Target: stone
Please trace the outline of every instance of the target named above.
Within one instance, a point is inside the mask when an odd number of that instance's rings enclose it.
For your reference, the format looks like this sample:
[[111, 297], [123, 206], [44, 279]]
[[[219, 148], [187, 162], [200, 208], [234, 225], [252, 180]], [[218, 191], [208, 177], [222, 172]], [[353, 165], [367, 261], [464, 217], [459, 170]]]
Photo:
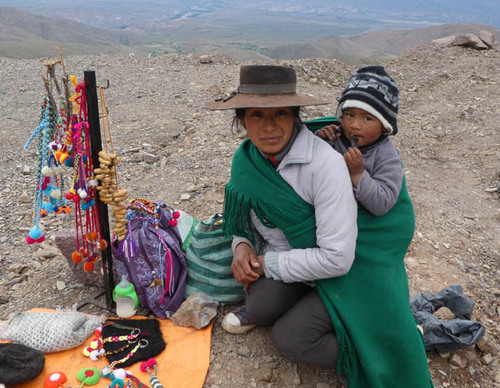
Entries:
[[495, 35], [489, 31], [484, 29], [479, 32], [479, 37], [483, 43], [487, 45], [488, 47], [493, 48], [495, 44], [496, 38], [495, 40]]
[[30, 167], [28, 165], [24, 165], [22, 169], [22, 174], [25, 175], [29, 175], [31, 171]]
[[273, 370], [271, 366], [269, 365], [261, 365], [257, 368], [256, 369], [254, 373], [253, 372], [254, 377], [257, 381], [268, 382], [268, 383], [272, 381], [273, 374]]
[[252, 352], [248, 346], [244, 345], [237, 349], [237, 354], [243, 357], [247, 358], [251, 357], [252, 353]]
[[481, 358], [481, 362], [484, 364], [489, 365], [493, 361], [493, 357], [490, 352]]
[[453, 42], [454, 47], [455, 46], [459, 46], [468, 47], [480, 50], [484, 50], [489, 48], [479, 37], [473, 34], [463, 34], [465, 35], [460, 35], [456, 36]]
[[186, 201], [190, 199], [191, 197], [191, 195], [187, 193], [185, 193], [181, 195], [180, 200], [182, 201]]
[[448, 46], [452, 45], [456, 37], [457, 36], [447, 36], [449, 37], [445, 37], [433, 40], [430, 42], [432, 43], [443, 46]]
[[68, 229], [62, 229], [57, 232], [55, 238], [55, 244], [66, 260], [69, 267], [78, 278], [82, 282], [86, 285], [104, 286], [104, 272], [102, 264], [102, 260], [98, 260], [95, 264], [95, 268], [93, 272], [84, 272], [82, 263], [78, 264], [72, 260], [72, 254], [76, 248], [76, 237], [75, 230], [67, 228]]
[[200, 292], [194, 293], [185, 300], [179, 308], [170, 318], [174, 324], [178, 326], [189, 327], [191, 326], [200, 329], [208, 325], [212, 319], [216, 316], [219, 303], [210, 296]]
[[321, 382], [316, 384], [316, 388], [330, 388], [330, 385], [327, 383]]
[[213, 62], [211, 56], [207, 55], [201, 55], [199, 58], [199, 62], [202, 64], [208, 64]]
[[495, 382], [500, 384], [500, 371], [499, 369], [496, 373], [495, 378]]
[[459, 367], [457, 368], [464, 369], [466, 366], [466, 360], [464, 360], [457, 354], [452, 354], [449, 360], [449, 363], [454, 366]]
[[19, 197], [19, 201], [22, 203], [28, 203], [32, 202], [32, 200], [30, 196], [29, 196], [27, 192], [23, 192]]
[[47, 244], [42, 244], [41, 243], [40, 248], [37, 252], [38, 257], [44, 259], [49, 259], [55, 257], [60, 254], [60, 252], [58, 248]]
[[141, 160], [147, 163], [152, 164], [158, 161], [159, 159], [159, 157], [153, 154], [152, 154], [144, 152], [143, 153], [139, 153]]

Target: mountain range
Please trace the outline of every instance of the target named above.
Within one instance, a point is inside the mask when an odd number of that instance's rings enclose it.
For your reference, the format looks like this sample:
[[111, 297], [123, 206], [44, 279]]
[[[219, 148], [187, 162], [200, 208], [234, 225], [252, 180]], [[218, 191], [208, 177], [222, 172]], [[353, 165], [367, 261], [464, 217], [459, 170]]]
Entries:
[[[490, 25], [453, 23], [415, 27], [415, 23], [357, 19], [328, 19], [327, 1], [314, 2], [316, 8], [305, 9], [313, 3], [305, 0], [301, 9], [278, 7], [285, 2], [277, 2], [269, 13], [258, 18], [260, 0], [255, 1], [254, 8], [246, 10], [246, 18], [235, 17], [235, 10], [210, 7], [209, 0], [202, 8], [202, 1], [188, 7], [193, 13], [186, 15], [182, 8], [171, 7], [170, 18], [160, 18], [160, 1], [146, 1], [151, 7], [135, 18], [119, 17], [116, 21], [109, 14], [114, 8], [114, 0], [109, 0], [102, 8], [91, 7], [98, 15], [89, 12], [86, 19], [77, 11], [64, 18], [55, 11], [54, 15], [62, 18], [47, 17], [12, 7], [0, 7], [0, 56], [20, 58], [32, 58], [53, 56], [57, 45], [63, 46], [65, 54], [128, 54], [157, 56], [195, 51], [210, 52], [223, 52], [240, 61], [253, 60], [316, 58], [338, 58], [350, 63], [359, 63], [389, 60], [408, 48], [445, 36], [469, 33], [477, 33], [482, 29], [488, 29], [500, 40], [500, 30]], [[133, 15], [137, 11], [137, 3], [123, 0], [123, 15]], [[147, 14], [156, 8], [153, 3], [157, 3], [157, 17], [148, 19]], [[95, 20], [108, 21], [99, 23], [89, 23], [89, 15], [93, 15]], [[59, 0], [47, 0], [43, 3], [57, 2]], [[122, 22], [121, 26], [114, 25], [118, 20]], [[300, 11], [302, 16], [299, 20], [296, 14]], [[242, 12], [243, 8], [238, 8], [236, 12]]]

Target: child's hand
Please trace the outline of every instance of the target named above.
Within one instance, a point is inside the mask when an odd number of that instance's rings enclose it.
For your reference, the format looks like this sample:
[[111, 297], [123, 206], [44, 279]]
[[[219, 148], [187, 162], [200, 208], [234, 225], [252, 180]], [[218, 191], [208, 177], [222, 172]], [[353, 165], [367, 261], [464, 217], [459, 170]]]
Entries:
[[327, 141], [333, 141], [339, 137], [340, 137], [340, 131], [338, 131], [340, 127], [332, 124], [327, 126], [326, 126], [315, 132], [315, 135]]
[[359, 149], [350, 147], [344, 155], [344, 158], [347, 165], [353, 186], [357, 187], [358, 182], [364, 170], [364, 163], [361, 151]]

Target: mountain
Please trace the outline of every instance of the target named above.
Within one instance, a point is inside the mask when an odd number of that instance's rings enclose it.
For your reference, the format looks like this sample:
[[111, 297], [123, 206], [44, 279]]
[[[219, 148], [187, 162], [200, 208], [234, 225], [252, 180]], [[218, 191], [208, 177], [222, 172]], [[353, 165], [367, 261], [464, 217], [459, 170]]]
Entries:
[[[423, 24], [463, 23], [486, 24], [500, 28], [500, 2], [491, 0], [477, 0], [473, 2], [469, 0], [400, 0], [396, 2], [392, 0], [351, 0], [347, 2], [342, 0], [272, 0], [254, 0], [250, 2], [246, 0], [124, 0], [71, 0], [46, 0], [42, 1], [26, 0], [0, 0], [0, 6], [9, 5], [38, 14], [63, 19], [72, 19], [97, 27], [141, 30], [169, 22], [203, 18], [216, 19], [220, 13], [231, 13], [236, 20], [243, 21], [251, 19], [256, 23], [261, 19], [291, 16], [297, 19], [312, 17], [318, 20], [322, 18], [330, 21], [372, 19], [395, 25], [404, 23]], [[257, 17], [249, 16], [255, 13]]]
[[35, 58], [55, 54], [55, 46], [62, 45], [66, 54], [82, 53], [86, 54], [109, 53], [130, 53], [130, 46], [135, 40], [132, 34], [95, 28], [74, 22], [48, 18], [36, 15], [10, 7], [0, 7], [0, 56], [23, 58]]
[[274, 59], [328, 58], [338, 58], [350, 63], [371, 62], [375, 59], [382, 62], [389, 60], [412, 47], [428, 43], [435, 39], [453, 35], [458, 35], [470, 33], [476, 35], [483, 29], [490, 31], [500, 40], [500, 29], [485, 25], [465, 24], [459, 24], [455, 23], [418, 28], [418, 29], [399, 30], [377, 31], [356, 35], [350, 37], [330, 36], [317, 39], [306, 44], [299, 44], [282, 46], [266, 51], [266, 55]]
[[[170, 22], [158, 23], [151, 22], [148, 32], [133, 32], [128, 29], [107, 29], [94, 27], [71, 20], [48, 18], [10, 7], [0, 7], [0, 56], [19, 58], [37, 58], [56, 54], [55, 47], [61, 44], [65, 54], [127, 54], [160, 56], [173, 53], [198, 52], [224, 52], [239, 61], [269, 61], [273, 59], [338, 58], [350, 63], [384, 62], [413, 46], [427, 43], [434, 39], [456, 34], [477, 33], [482, 29], [488, 29], [500, 39], [500, 30], [490, 26], [467, 24], [448, 24], [409, 29], [373, 31], [360, 33], [368, 24], [378, 28], [383, 25], [376, 21], [365, 22], [361, 20], [333, 22], [310, 15], [295, 23], [292, 16], [287, 15], [256, 21], [256, 10], [248, 11], [246, 19], [231, 18], [231, 11], [217, 11], [217, 16], [206, 17], [200, 14], [195, 21], [185, 18], [170, 28]], [[341, 36], [347, 31], [350, 36]], [[132, 12], [133, 7], [126, 12]]]

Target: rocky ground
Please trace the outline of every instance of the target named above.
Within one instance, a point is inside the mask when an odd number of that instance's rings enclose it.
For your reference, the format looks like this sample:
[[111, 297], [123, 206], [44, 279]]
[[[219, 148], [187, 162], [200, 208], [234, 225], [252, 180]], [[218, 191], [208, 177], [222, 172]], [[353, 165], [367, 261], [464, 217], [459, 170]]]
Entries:
[[[448, 359], [432, 352], [428, 356], [430, 370], [436, 387], [500, 387], [500, 326], [499, 287], [500, 227], [499, 197], [500, 185], [500, 115], [499, 94], [500, 54], [495, 51], [430, 45], [411, 49], [385, 65], [401, 88], [400, 132], [394, 139], [402, 155], [409, 190], [415, 207], [417, 227], [406, 261], [412, 296], [419, 292], [434, 293], [451, 284], [460, 284], [476, 305], [472, 318], [486, 326], [486, 338], [480, 345], [457, 351]], [[224, 56], [211, 55], [211, 63], [201, 63], [199, 54], [158, 58], [114, 57], [65, 57], [67, 70], [81, 80], [84, 70], [95, 69], [98, 83], [111, 82], [106, 94], [115, 150], [123, 159], [119, 167], [119, 182], [132, 196], [164, 201], [201, 219], [222, 210], [224, 184], [228, 181], [231, 158], [242, 137], [230, 131], [231, 114], [227, 112], [209, 112], [204, 109], [204, 102], [236, 86], [240, 64]], [[47, 241], [39, 246], [26, 244], [25, 238], [32, 225], [36, 162], [36, 146], [24, 151], [23, 146], [37, 125], [44, 88], [40, 74], [46, 72], [42, 62], [58, 58], [55, 49], [52, 57], [38, 60], [0, 59], [0, 232], [0, 320], [6, 320], [13, 314], [34, 307], [67, 308], [90, 299], [100, 291], [99, 287], [84, 285], [54, 245], [56, 232], [74, 223], [73, 218], [43, 220]], [[323, 388], [340, 386], [334, 373], [290, 363], [275, 352], [270, 343], [268, 328], [258, 328], [243, 337], [226, 334], [220, 327], [221, 317], [231, 306], [221, 306], [214, 325], [210, 370], [204, 388], [277, 387]], [[299, 90], [334, 102], [354, 68], [335, 60], [301, 60], [282, 62], [294, 66], [299, 76]], [[304, 109], [303, 119], [309, 119], [334, 113], [334, 105]], [[82, 310], [91, 313], [103, 312], [99, 307], [88, 303]], [[449, 319], [451, 314], [440, 309], [441, 318]]]

